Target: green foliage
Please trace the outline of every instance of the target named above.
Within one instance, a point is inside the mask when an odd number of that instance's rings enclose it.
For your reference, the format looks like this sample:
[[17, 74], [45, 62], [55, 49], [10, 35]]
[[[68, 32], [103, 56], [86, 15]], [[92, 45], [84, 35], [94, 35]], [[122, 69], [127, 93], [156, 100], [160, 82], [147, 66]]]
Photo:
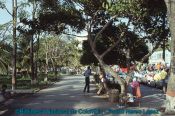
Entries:
[[[112, 20], [110, 25], [108, 26], [107, 31], [103, 31], [103, 32], [97, 40], [96, 49], [100, 55], [101, 54], [114, 43], [120, 38], [121, 33], [127, 30], [119, 45], [110, 52], [105, 56], [104, 61], [109, 64], [113, 63], [117, 63], [122, 65], [126, 65], [121, 62], [126, 62], [126, 54], [122, 52], [129, 47], [131, 54], [131, 61], [139, 60], [148, 53], [148, 48], [146, 44], [149, 42], [154, 46], [157, 44], [162, 44], [164, 40], [168, 40], [169, 33], [169, 29], [167, 24], [166, 9], [165, 4], [163, 0], [158, 1], [156, 0], [119, 0], [114, 0], [100, 1], [103, 6], [94, 8], [87, 4], [92, 2], [83, 0], [82, 4], [88, 9], [89, 8], [95, 10], [88, 15], [88, 10], [84, 10], [85, 14], [92, 18], [88, 19], [92, 21], [92, 35], [93, 35], [92, 39], [94, 39], [96, 34], [98, 33], [111, 18], [113, 15], [117, 17], [113, 20]], [[92, 54], [90, 47], [86, 47], [88, 46], [84, 44], [83, 51], [83, 55], [81, 59], [81, 64], [97, 63], [96, 58]], [[125, 24], [128, 20], [130, 21], [129, 25]], [[128, 44], [128, 40], [130, 41]]]
[[[18, 41], [18, 53], [17, 57], [18, 63], [18, 68], [24, 69], [28, 69], [30, 67], [29, 46], [29, 42], [31, 38], [26, 35], [36, 34], [44, 31], [44, 32], [60, 34], [64, 32], [68, 32], [71, 27], [71, 31], [79, 32], [85, 28], [92, 21], [92, 30], [93, 40], [95, 36], [111, 18], [112, 16], [117, 15], [117, 17], [113, 20], [109, 26], [100, 36], [97, 40], [96, 49], [101, 54], [115, 43], [119, 39], [122, 32], [126, 31], [125, 35], [122, 39], [118, 46], [106, 55], [104, 59], [106, 63], [110, 64], [115, 63], [126, 65], [121, 63], [126, 61], [126, 55], [124, 52], [129, 46], [131, 51], [132, 56], [131, 57], [133, 61], [141, 59], [144, 55], [148, 52], [146, 44], [148, 41], [154, 45], [160, 41], [162, 42], [163, 38], [167, 40], [169, 33], [169, 29], [167, 25], [166, 11], [166, 7], [163, 0], [106, 0], [42, 0], [44, 1], [36, 0], [29, 0], [26, 2], [18, 2], [18, 15], [20, 18], [21, 23], [18, 29], [20, 31], [20, 35]], [[40, 42], [39, 59], [38, 58], [39, 63], [38, 65], [44, 69], [45, 61], [45, 52], [48, 50], [49, 62], [49, 68], [53, 64], [59, 66], [64, 66], [69, 65], [73, 67], [80, 66], [79, 59], [83, 65], [84, 64], [94, 63], [97, 64], [97, 60], [93, 55], [87, 41], [83, 43], [83, 55], [81, 59], [80, 58], [80, 51], [77, 47], [78, 43], [77, 41], [64, 40], [65, 38], [62, 39], [53, 37], [48, 37], [50, 38], [46, 38]], [[0, 61], [2, 69], [5, 69], [6, 64], [10, 64], [10, 60], [9, 53], [4, 51], [10, 51], [5, 48], [0, 53], [1, 54], [8, 54], [1, 57]], [[36, 17], [32, 19], [29, 18], [32, 13], [27, 12], [24, 8], [31, 7], [35, 2], [37, 7], [36, 12]], [[12, 22], [0, 26], [0, 30], [9, 30], [4, 28], [9, 26]], [[0, 0], [0, 7], [5, 9], [5, 1]], [[5, 34], [1, 31], [0, 31], [0, 35], [3, 39], [11, 37], [3, 36]], [[46, 43], [48, 43], [49, 48], [50, 49], [46, 49]], [[125, 23], [130, 20], [129, 26]], [[34, 52], [38, 49], [35, 47]], [[107, 59], [111, 59], [110, 61]]]
[[0, 8], [3, 9], [7, 6], [5, 6], [5, 1], [3, 1], [1, 0], [0, 3]]
[[12, 49], [12, 47], [8, 44], [2, 41], [0, 43], [0, 74], [7, 74], [8, 69], [8, 65], [10, 64], [11, 53], [10, 52]]
[[[58, 36], [51, 36], [49, 37], [48, 37], [41, 39], [40, 43], [39, 56], [40, 61], [39, 59], [41, 65], [40, 66], [44, 68], [46, 55], [47, 53], [47, 58], [49, 61], [49, 67], [59, 67], [66, 66], [75, 67], [79, 67], [80, 65], [79, 61], [80, 57], [79, 49], [77, 47], [79, 43], [79, 42], [71, 38], [73, 40], [66, 40], [66, 36], [60, 37], [62, 36], [56, 37]], [[42, 61], [43, 63], [43, 64], [41, 63]]]
[[99, 10], [105, 10], [105, 8], [103, 6], [104, 3], [106, 3], [106, 0], [77, 0], [76, 3], [77, 4], [81, 6], [80, 10], [81, 9], [82, 9], [84, 14], [87, 16], [89, 16], [93, 17], [95, 13]]
[[18, 9], [18, 17], [21, 18], [25, 18], [29, 17], [29, 13], [22, 8]]
[[40, 27], [39, 28], [45, 31], [53, 31], [57, 33], [58, 34], [59, 34], [65, 30], [66, 28], [67, 30], [69, 25], [74, 31], [80, 32], [85, 27], [84, 20], [85, 19], [81, 18], [81, 14], [75, 10], [73, 9], [58, 9], [58, 11], [49, 13], [51, 12], [40, 13], [39, 18], [40, 24], [39, 22]]
[[80, 60], [80, 63], [84, 65], [88, 65], [92, 63], [94, 63], [96, 66], [98, 63], [98, 61], [97, 60], [91, 51], [91, 48], [88, 42], [89, 41], [83, 41], [82, 48], [83, 46], [82, 50], [83, 48], [83, 53]]
[[85, 21], [82, 15], [76, 8], [73, 2], [72, 1], [62, 0], [56, 1], [58, 0], [45, 0], [38, 2], [40, 7], [37, 13], [37, 17], [36, 17], [32, 20], [26, 17], [25, 18], [21, 18], [20, 21], [25, 25], [29, 26], [30, 28], [19, 26], [18, 29], [21, 33], [23, 33], [27, 31], [31, 33], [36, 33], [42, 31], [53, 32], [53, 31], [57, 34], [61, 34], [62, 32], [67, 31], [71, 28], [73, 31], [80, 32], [85, 26]]
[[23, 18], [27, 18], [31, 16], [30, 15], [29, 11], [23, 9], [25, 9], [31, 7], [31, 6], [30, 2], [22, 1], [18, 2], [19, 5], [18, 6], [18, 11], [17, 9], [18, 13], [18, 17], [19, 19]]
[[[129, 39], [123, 41], [116, 47], [111, 51], [104, 57], [104, 62], [107, 64], [117, 64], [123, 67], [126, 67], [126, 55], [124, 51], [122, 50], [126, 49], [125, 50], [129, 47], [131, 54], [131, 61], [139, 61], [144, 56], [148, 53], [148, 48], [142, 40], [142, 38], [138, 38], [138, 36], [133, 34], [134, 33], [129, 32], [127, 38]], [[97, 65], [98, 61], [97, 60], [91, 51], [91, 49], [87, 41], [84, 41], [83, 44], [83, 54], [80, 61], [83, 65], [87, 65], [92, 63]], [[111, 46], [111, 42], [104, 37], [104, 38], [101, 39], [101, 42], [97, 42], [96, 48], [98, 52], [99, 53], [101, 54], [102, 53]], [[104, 42], [105, 44], [105, 45], [103, 44]], [[108, 30], [109, 32], [109, 29]], [[105, 33], [104, 34], [105, 36]]]
[[[127, 0], [129, 1], [123, 0], [120, 0], [113, 2], [111, 6], [107, 9], [110, 14], [116, 15], [119, 17], [130, 19], [131, 21], [135, 32], [139, 33], [137, 34], [143, 33], [141, 36], [145, 35], [145, 40], [149, 40], [153, 45], [159, 41], [162, 41], [163, 39], [163, 38], [167, 40], [169, 33], [169, 28], [168, 28], [166, 12], [167, 12], [164, 0]], [[158, 4], [160, 5], [157, 5]]]
[[29, 70], [30, 66], [30, 36], [27, 35], [27, 33], [25, 34], [21, 34], [18, 39], [18, 46], [17, 59], [18, 69], [27, 70]]

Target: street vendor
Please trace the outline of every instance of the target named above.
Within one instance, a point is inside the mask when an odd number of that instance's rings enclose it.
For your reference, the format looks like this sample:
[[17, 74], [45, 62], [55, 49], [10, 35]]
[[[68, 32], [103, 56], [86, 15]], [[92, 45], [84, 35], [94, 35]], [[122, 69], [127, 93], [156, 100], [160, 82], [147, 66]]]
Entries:
[[165, 79], [167, 75], [167, 71], [166, 73], [165, 69], [162, 69], [160, 72], [154, 75], [154, 80], [157, 81]]

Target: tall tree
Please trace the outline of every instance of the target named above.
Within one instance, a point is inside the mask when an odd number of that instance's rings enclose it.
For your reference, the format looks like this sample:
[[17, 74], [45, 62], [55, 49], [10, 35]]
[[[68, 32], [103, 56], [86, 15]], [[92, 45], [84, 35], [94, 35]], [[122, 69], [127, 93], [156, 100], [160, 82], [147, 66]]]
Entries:
[[[106, 71], [111, 72], [113, 76], [117, 78], [118, 76], [114, 74], [106, 64], [106, 62], [104, 62], [104, 56], [116, 47], [120, 46], [121, 41], [126, 41], [127, 36], [126, 38], [127, 32], [128, 30], [138, 35], [142, 38], [141, 40], [145, 43], [148, 41], [152, 43], [154, 45], [153, 50], [152, 50], [141, 59], [142, 63], [146, 59], [159, 47], [161, 43], [164, 38], [167, 38], [168, 33], [168, 29], [166, 27], [166, 30], [162, 31], [162, 21], [162, 17], [165, 18], [166, 11], [164, 3], [160, 5], [162, 6], [155, 7], [155, 5], [159, 1], [153, 0], [154, 1], [148, 0], [147, 1], [141, 0], [130, 1], [122, 0], [115, 1], [111, 0], [105, 1], [102, 0], [95, 4], [92, 3], [96, 1], [87, 1], [79, 0], [79, 4], [84, 8], [85, 15], [87, 15], [88, 25], [89, 23], [88, 34], [88, 40], [90, 44], [92, 51], [94, 55], [103, 66]], [[125, 28], [122, 28], [122, 31], [118, 37], [117, 36], [118, 41], [113, 38], [111, 39], [114, 39], [113, 45], [109, 46], [108, 47], [105, 52], [101, 53], [97, 50], [97, 46], [96, 44], [99, 39], [101, 39], [101, 37], [105, 31], [113, 23], [114, 26], [117, 22], [121, 23], [123, 19], [126, 23], [128, 19], [128, 24], [125, 23]], [[124, 91], [123, 80], [122, 82], [120, 78], [118, 78], [123, 90], [122, 92]], [[98, 28], [100, 29], [95, 35], [93, 32], [94, 28]], [[104, 15], [109, 16], [110, 14], [110, 18], [103, 20], [104, 18], [103, 14]], [[96, 23], [99, 22], [104, 23], [102, 27], [101, 27]], [[149, 6], [151, 3], [151, 7]], [[128, 40], [131, 41], [131, 39]], [[109, 35], [108, 38], [110, 37]]]
[[[15, 88], [16, 80], [16, 69], [17, 57], [16, 59], [17, 55], [17, 23], [18, 25], [17, 20], [17, 14], [19, 14], [19, 17], [23, 16], [27, 16], [27, 14], [24, 9], [22, 10], [20, 10], [26, 6], [26, 3], [21, 2], [20, 4], [17, 4], [18, 1], [16, 0], [12, 0], [12, 13], [9, 11], [5, 4], [5, 1], [4, 3], [0, 1], [0, 6], [1, 8], [6, 10], [12, 17], [13, 18], [12, 22], [13, 26], [13, 34], [12, 34], [13, 36], [12, 40], [13, 44], [12, 56], [11, 59], [12, 57], [12, 62], [10, 67], [12, 67], [12, 90], [16, 89]], [[10, 31], [12, 30], [9, 28], [7, 28], [9, 34], [10, 33], [11, 33]], [[19, 9], [19, 10], [16, 9], [20, 8]]]
[[[90, 45], [92, 52], [97, 59], [100, 64], [106, 73], [107, 72], [111, 73], [112, 76], [116, 78], [116, 82], [117, 80], [121, 87], [121, 93], [124, 94], [125, 94], [126, 85], [125, 81], [118, 76], [104, 61], [104, 56], [105, 56], [110, 52], [118, 45], [121, 40], [125, 41], [124, 39], [128, 30], [128, 26], [130, 23], [130, 19], [127, 24], [125, 23], [123, 23], [123, 33], [120, 29], [119, 27], [118, 31], [119, 30], [117, 34], [113, 34], [113, 36], [110, 36], [109, 34], [104, 38], [111, 40], [111, 44], [109, 44], [109, 46], [100, 53], [101, 52], [97, 51], [97, 41], [99, 41], [103, 38], [101, 36], [112, 26], [117, 26], [115, 23], [116, 20], [117, 22], [117, 16], [119, 15], [111, 15], [107, 12], [106, 14], [104, 6], [103, 5], [105, 1], [99, 1], [98, 4], [93, 4], [94, 1], [82, 1], [78, 2], [83, 6], [85, 10], [84, 11], [87, 16], [88, 24], [88, 41]], [[99, 28], [99, 30], [94, 35], [93, 31], [97, 28]], [[115, 33], [117, 32], [113, 31], [117, 29], [115, 29], [111, 31]], [[91, 8], [89, 7], [90, 5], [91, 7]], [[98, 23], [99, 22], [101, 23]]]
[[[72, 1], [62, 0], [59, 1], [55, 0], [44, 0], [41, 2], [39, 2], [41, 8], [37, 17], [33, 20], [32, 20], [25, 18], [24, 18], [20, 21], [24, 23], [23, 24], [27, 25], [32, 28], [31, 29], [30, 32], [35, 32], [42, 31], [49, 32], [49, 33], [54, 31], [56, 34], [67, 33], [69, 30], [71, 26], [72, 30], [79, 32], [84, 28], [85, 24], [83, 16], [81, 14], [76, 8]], [[22, 29], [20, 26], [19, 30], [20, 28], [23, 32], [26, 29]]]
[[[34, 33], [31, 34], [30, 47], [30, 58], [31, 72], [31, 84], [35, 84], [36, 83], [35, 70], [36, 69], [38, 68], [36, 66], [35, 68], [34, 55], [34, 49], [33, 51], [34, 47], [33, 49], [34, 41]], [[34, 0], [30, 1], [32, 2], [33, 9], [32, 10], [32, 20], [33, 22], [36, 17], [36, 13], [37, 5], [36, 1], [38, 0]]]
[[17, 19], [17, 0], [12, 0], [13, 14], [13, 51], [12, 55], [13, 53], [12, 62], [12, 90], [16, 89], [15, 88], [16, 82], [16, 58], [17, 46], [16, 37], [16, 33]]
[[168, 83], [167, 91], [166, 96], [166, 112], [174, 112], [175, 114], [175, 19], [174, 21], [175, 13], [175, 0], [164, 0], [166, 4], [168, 12], [169, 23], [171, 34], [171, 62], [170, 77]]
[[39, 58], [46, 62], [45, 63], [45, 71], [47, 76], [47, 69], [49, 68], [54, 70], [55, 74], [56, 77], [57, 75], [57, 68], [59, 68], [63, 66], [73, 67], [77, 67], [80, 65], [77, 63], [79, 55], [78, 49], [77, 47], [78, 43], [75, 39], [67, 41], [69, 39], [64, 39], [66, 38], [60, 36], [56, 37], [58, 36], [48, 35], [50, 36], [42, 39], [41, 38], [40, 45]]
[[[25, 17], [27, 16], [20, 17], [20, 21], [22, 25], [23, 26], [18, 26], [18, 30], [19, 30], [21, 34], [23, 34], [27, 33], [27, 34], [30, 39], [30, 71], [31, 83], [32, 85], [36, 83], [36, 79], [37, 75], [35, 74], [37, 71], [36, 62], [37, 64], [36, 58], [34, 58], [35, 54], [34, 56], [34, 42], [37, 37], [37, 41], [39, 41], [38, 38], [38, 36], [40, 32], [38, 29], [37, 25], [36, 25], [38, 20], [37, 19], [38, 9], [41, 7], [38, 7], [39, 3], [38, 0], [28, 0], [28, 2], [27, 3], [23, 3], [25, 4], [30, 6], [30, 5], [32, 6], [32, 10], [31, 17]], [[23, 14], [23, 13], [24, 12], [20, 13]]]

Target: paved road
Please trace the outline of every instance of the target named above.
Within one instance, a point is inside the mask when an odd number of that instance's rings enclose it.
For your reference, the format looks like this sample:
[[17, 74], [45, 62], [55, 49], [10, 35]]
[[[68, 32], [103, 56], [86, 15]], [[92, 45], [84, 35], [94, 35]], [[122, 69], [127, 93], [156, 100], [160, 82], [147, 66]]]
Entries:
[[[59, 82], [55, 83], [52, 87], [42, 90], [39, 92], [29, 97], [26, 97], [14, 100], [12, 104], [8, 107], [11, 108], [3, 115], [14, 116], [29, 116], [27, 115], [18, 114], [14, 111], [19, 111], [17, 112], [23, 111], [18, 109], [32, 109], [38, 111], [46, 111], [50, 109], [54, 110], [55, 109], [60, 112], [64, 110], [62, 109], [68, 109], [65, 111], [72, 111], [74, 113], [77, 115], [81, 115], [80, 113], [86, 113], [86, 115], [92, 115], [90, 116], [96, 115], [92, 113], [88, 114], [85, 111], [85, 109], [92, 109], [94, 110], [91, 112], [99, 111], [100, 108], [100, 115], [111, 115], [115, 113], [113, 111], [113, 113], [108, 110], [109, 109], [115, 110], [118, 108], [116, 104], [108, 102], [107, 98], [104, 96], [97, 96], [96, 94], [95, 85], [91, 84], [91, 89], [90, 93], [83, 93], [84, 81], [84, 77], [82, 76], [68, 76], [63, 78], [64, 79]], [[163, 98], [160, 90], [152, 88], [146, 86], [142, 86], [141, 88], [143, 96], [140, 109], [151, 108], [155, 108], [161, 106], [163, 102], [164, 98]], [[138, 107], [133, 107], [135, 108], [127, 108], [130, 109], [138, 109]], [[64, 116], [65, 112], [60, 116]], [[79, 113], [76, 114], [75, 110]], [[73, 111], [69, 109], [74, 109]], [[44, 116], [46, 116], [47, 112]], [[38, 116], [41, 116], [41, 112], [40, 115]]]

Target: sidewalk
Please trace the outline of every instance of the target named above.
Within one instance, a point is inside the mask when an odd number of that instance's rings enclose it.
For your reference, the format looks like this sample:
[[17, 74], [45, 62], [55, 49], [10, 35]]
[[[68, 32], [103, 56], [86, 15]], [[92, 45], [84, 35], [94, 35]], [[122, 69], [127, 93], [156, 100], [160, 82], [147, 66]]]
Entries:
[[[96, 109], [101, 111], [101, 113], [97, 115], [100, 116], [104, 116], [102, 115], [109, 116], [140, 116], [150, 116], [152, 115], [128, 114], [116, 114], [117, 111], [124, 111], [128, 112], [133, 111], [143, 111], [143, 109], [148, 110], [154, 110], [163, 104], [163, 99], [160, 95], [162, 91], [151, 89], [153, 88], [145, 87], [146, 86], [141, 87], [143, 97], [141, 100], [141, 107], [128, 107], [124, 109], [119, 108], [116, 103], [110, 103], [108, 99], [105, 95], [99, 96], [95, 93], [97, 92], [95, 84], [91, 84], [90, 89], [90, 93], [83, 93], [84, 81], [84, 77], [80, 76], [69, 76], [67, 77], [66, 77], [61, 81], [48, 88], [42, 90], [36, 93], [31, 96], [28, 96], [10, 101], [8, 102], [10, 103], [7, 108], [7, 112], [5, 108], [3, 111], [6, 111], [5, 116], [8, 114], [8, 116], [19, 116], [18, 114], [14, 114], [16, 110], [21, 108], [26, 109], [26, 108], [35, 110], [40, 109], [44, 111], [46, 109], [52, 109], [50, 110], [57, 109], [57, 110], [64, 109], [66, 110], [71, 109], [77, 110], [82, 109], [86, 110], [89, 109]], [[79, 114], [71, 114], [71, 116], [78, 116], [83, 115], [78, 113]], [[96, 116], [96, 114], [85, 114], [88, 116]], [[158, 116], [161, 114], [154, 114], [151, 116]], [[24, 115], [27, 116], [32, 116], [30, 115]], [[66, 115], [60, 115], [63, 116], [68, 116]], [[48, 115], [43, 115], [46, 116], [50, 116]], [[39, 116], [41, 115], [37, 115], [35, 116]]]
[[[149, 87], [145, 85], [141, 85], [142, 98], [140, 100], [140, 108], [139, 105], [132, 106], [128, 106], [128, 104], [124, 109], [123, 107], [122, 109], [127, 111], [128, 110], [144, 111], [145, 109], [145, 111], [150, 110], [150, 114], [152, 110], [153, 114], [148, 115], [151, 116], [158, 116], [163, 115], [161, 111], [160, 113], [160, 109], [161, 109], [164, 107], [164, 103], [166, 98], [165, 94], [163, 94], [162, 90], [155, 88]], [[121, 108], [119, 105], [117, 107], [117, 102], [114, 109], [121, 109]], [[107, 96], [103, 95], [102, 94], [101, 98], [106, 98], [108, 100]], [[140, 115], [142, 116], [146, 116], [149, 114], [142, 114], [144, 115]], [[160, 114], [154, 114], [154, 111], [158, 113]], [[129, 92], [131, 92], [131, 88], [129, 88]], [[121, 116], [123, 116], [122, 114]], [[138, 116], [140, 116], [139, 114]]]

